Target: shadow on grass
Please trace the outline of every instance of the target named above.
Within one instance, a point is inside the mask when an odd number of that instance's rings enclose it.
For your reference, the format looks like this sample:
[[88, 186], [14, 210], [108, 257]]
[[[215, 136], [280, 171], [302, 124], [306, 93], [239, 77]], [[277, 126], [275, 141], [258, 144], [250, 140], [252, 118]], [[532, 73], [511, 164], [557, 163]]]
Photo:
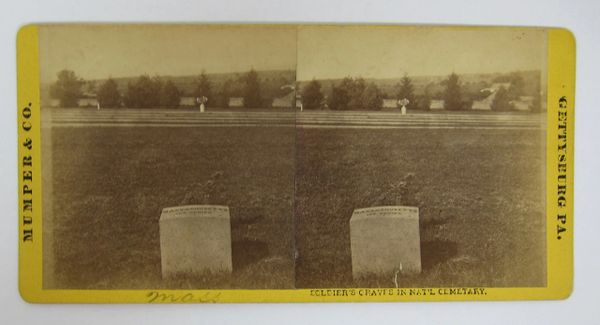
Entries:
[[231, 207], [230, 209], [232, 228], [236, 229], [245, 226], [258, 224], [264, 220], [265, 209], [261, 207], [243, 206], [245, 207]]
[[443, 263], [454, 257], [458, 254], [458, 246], [456, 242], [448, 241], [434, 240], [436, 241], [427, 241], [421, 242], [421, 262], [423, 271], [427, 271], [431, 269], [435, 266]]
[[248, 239], [244, 239], [240, 240], [232, 241], [232, 259], [233, 269], [237, 271], [241, 270], [269, 256], [269, 251], [268, 244], [263, 241]]

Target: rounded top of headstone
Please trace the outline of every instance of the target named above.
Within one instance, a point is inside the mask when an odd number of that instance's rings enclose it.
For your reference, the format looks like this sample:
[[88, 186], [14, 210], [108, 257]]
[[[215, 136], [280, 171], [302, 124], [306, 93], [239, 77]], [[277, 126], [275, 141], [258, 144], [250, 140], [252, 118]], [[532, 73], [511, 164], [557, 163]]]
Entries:
[[378, 207], [373, 207], [367, 208], [355, 209], [352, 215], [351, 220], [358, 220], [374, 218], [419, 218], [419, 211], [418, 207], [404, 206], [380, 206]]
[[229, 209], [227, 206], [213, 205], [184, 205], [186, 206], [168, 207], [163, 209], [160, 218], [161, 221], [166, 219], [185, 218], [191, 217], [214, 218], [230, 218]]

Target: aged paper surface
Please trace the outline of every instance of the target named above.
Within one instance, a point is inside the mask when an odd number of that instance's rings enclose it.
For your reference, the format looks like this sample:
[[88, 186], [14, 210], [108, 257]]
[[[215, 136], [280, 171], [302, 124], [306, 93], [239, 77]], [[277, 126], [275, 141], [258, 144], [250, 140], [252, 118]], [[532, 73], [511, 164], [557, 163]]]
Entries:
[[565, 298], [572, 286], [572, 236], [574, 44], [571, 34], [561, 29], [492, 27], [268, 25], [88, 25], [28, 25], [19, 32], [19, 49], [20, 287], [25, 300], [37, 302], [180, 302], [485, 300]]

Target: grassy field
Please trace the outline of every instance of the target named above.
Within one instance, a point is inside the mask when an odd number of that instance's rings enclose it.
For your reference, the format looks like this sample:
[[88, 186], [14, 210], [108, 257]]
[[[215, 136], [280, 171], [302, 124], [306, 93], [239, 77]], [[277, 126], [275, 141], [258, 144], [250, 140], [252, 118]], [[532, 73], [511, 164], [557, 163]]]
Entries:
[[[54, 254], [57, 287], [76, 288], [289, 288], [294, 286], [293, 241], [292, 231], [294, 178], [294, 129], [287, 128], [55, 128], [53, 132]], [[232, 248], [234, 272], [230, 277], [199, 277], [165, 281], [161, 280], [159, 229], [158, 223], [162, 208], [185, 204], [221, 204], [230, 206], [233, 244]]]
[[545, 224], [544, 131], [510, 130], [300, 130], [297, 139], [296, 247], [299, 253], [296, 263], [297, 287], [342, 287], [355, 286], [394, 287], [393, 275], [365, 279], [354, 282], [352, 278], [349, 230], [349, 220], [354, 209], [382, 205], [406, 205], [419, 207], [422, 260], [423, 271], [420, 275], [399, 277], [400, 287], [463, 286], [544, 286], [546, 279]]
[[[423, 272], [419, 275], [400, 277], [400, 286], [543, 286], [546, 278], [545, 267], [544, 132], [528, 130], [398, 130], [255, 128], [54, 128], [53, 133], [53, 251], [57, 288], [251, 288], [331, 287], [368, 286], [393, 287], [392, 277], [369, 278], [356, 282], [352, 281], [349, 229], [349, 220], [354, 209], [382, 205], [409, 205], [419, 207]], [[165, 281], [161, 279], [158, 222], [162, 208], [183, 204], [224, 204], [231, 208], [234, 273], [230, 276], [207, 276]], [[297, 257], [294, 267], [294, 244]]]

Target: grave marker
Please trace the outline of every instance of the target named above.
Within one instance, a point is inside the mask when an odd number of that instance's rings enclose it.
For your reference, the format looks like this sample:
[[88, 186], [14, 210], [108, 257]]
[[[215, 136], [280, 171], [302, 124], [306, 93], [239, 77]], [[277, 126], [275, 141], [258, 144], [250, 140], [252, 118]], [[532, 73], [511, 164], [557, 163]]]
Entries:
[[355, 210], [350, 220], [350, 229], [352, 264], [352, 272], [355, 279], [369, 275], [388, 275], [392, 277], [397, 274], [421, 273], [420, 237], [419, 230], [419, 211], [417, 207], [397, 206], [388, 206], [359, 209]]
[[406, 105], [407, 105], [411, 102], [406, 98], [404, 98], [398, 101], [399, 105], [401, 105], [401, 115], [406, 115], [406, 109], [407, 111]]
[[163, 278], [170, 277], [180, 274], [192, 275], [207, 272], [232, 272], [231, 235], [229, 207], [210, 205], [189, 205], [176, 207], [164, 208], [159, 221], [161, 256], [161, 266]]

